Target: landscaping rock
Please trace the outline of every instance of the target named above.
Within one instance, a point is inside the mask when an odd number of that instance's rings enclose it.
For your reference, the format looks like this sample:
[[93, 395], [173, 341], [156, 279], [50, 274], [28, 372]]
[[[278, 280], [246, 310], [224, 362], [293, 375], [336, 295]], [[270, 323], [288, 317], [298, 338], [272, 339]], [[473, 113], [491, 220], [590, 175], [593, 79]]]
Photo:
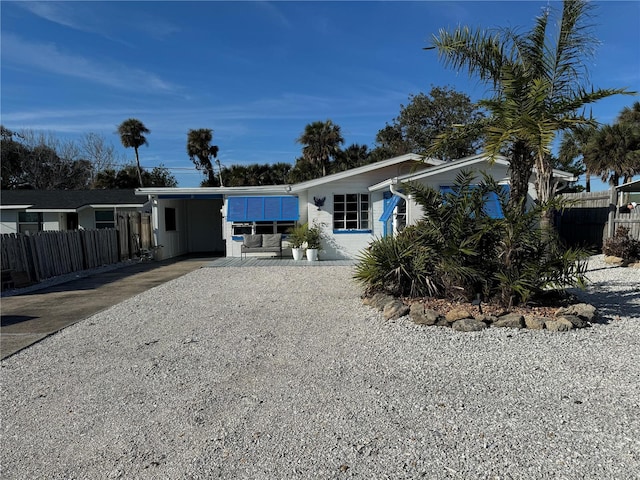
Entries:
[[493, 322], [492, 325], [494, 327], [519, 328], [524, 328], [525, 324], [523, 316], [519, 314], [508, 314], [497, 318], [497, 321]]
[[437, 320], [435, 325], [437, 326], [450, 327], [451, 327], [451, 324], [444, 316], [440, 315]]
[[474, 318], [464, 318], [453, 322], [452, 327], [454, 330], [463, 332], [478, 331], [488, 328], [487, 324], [482, 321], [478, 320]]
[[548, 320], [545, 324], [547, 330], [552, 331], [559, 332], [568, 331], [573, 329], [573, 325], [571, 321], [561, 317], [554, 320]]
[[377, 293], [370, 297], [368, 305], [378, 309], [379, 310], [383, 310], [386, 305], [391, 302], [395, 300], [395, 297], [382, 293]]
[[541, 330], [545, 328], [545, 324], [547, 320], [545, 317], [537, 316], [524, 316], [524, 320], [525, 324], [528, 329], [537, 330]]
[[555, 316], [558, 317], [568, 315], [572, 315], [580, 317], [583, 320], [587, 322], [592, 322], [596, 321], [598, 316], [596, 308], [592, 305], [585, 303], [581, 303], [565, 307], [561, 307], [555, 312]]
[[604, 262], [608, 264], [619, 265], [623, 265], [625, 260], [621, 257], [611, 256], [605, 256], [604, 258]]
[[576, 315], [563, 315], [559, 317], [556, 318], [561, 319], [569, 320], [568, 321], [572, 324], [574, 328], [584, 328], [590, 325], [590, 324]]
[[497, 318], [499, 317], [492, 315], [480, 314], [474, 316], [475, 319], [483, 322], [488, 325], [490, 325], [499, 319]]
[[409, 313], [410, 307], [399, 300], [393, 300], [384, 306], [383, 313], [384, 318], [388, 320], [394, 320], [406, 315]]
[[463, 307], [455, 307], [445, 315], [446, 320], [450, 323], [452, 323], [462, 319], [473, 319], [473, 314], [467, 309]]
[[426, 325], [430, 326], [435, 325], [438, 320], [440, 316], [438, 312], [430, 309], [425, 309], [423, 304], [419, 303], [415, 303], [411, 305], [409, 314], [412, 321], [417, 324], [422, 325]]

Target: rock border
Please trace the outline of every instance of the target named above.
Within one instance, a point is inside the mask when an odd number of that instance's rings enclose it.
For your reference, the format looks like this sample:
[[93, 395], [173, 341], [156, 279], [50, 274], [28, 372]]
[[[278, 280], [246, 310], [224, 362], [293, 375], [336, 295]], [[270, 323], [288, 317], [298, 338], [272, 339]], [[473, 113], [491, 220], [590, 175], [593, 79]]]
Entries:
[[580, 303], [558, 308], [552, 317], [546, 317], [534, 315], [524, 315], [506, 312], [500, 315], [473, 314], [467, 307], [456, 307], [450, 311], [446, 315], [428, 308], [422, 302], [416, 302], [408, 305], [398, 298], [382, 293], [377, 293], [363, 298], [363, 304], [370, 306], [382, 312], [385, 320], [395, 320], [408, 315], [413, 322], [419, 325], [449, 327], [461, 332], [478, 331], [491, 327], [541, 330], [545, 329], [550, 331], [561, 332], [588, 327], [599, 320], [599, 315], [595, 306], [585, 303]]

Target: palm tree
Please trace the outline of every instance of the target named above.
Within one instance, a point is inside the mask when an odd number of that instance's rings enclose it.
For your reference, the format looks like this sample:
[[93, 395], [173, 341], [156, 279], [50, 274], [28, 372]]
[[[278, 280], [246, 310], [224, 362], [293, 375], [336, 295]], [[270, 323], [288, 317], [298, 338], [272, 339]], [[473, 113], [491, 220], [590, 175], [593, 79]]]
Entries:
[[563, 135], [559, 151], [559, 159], [562, 164], [568, 164], [576, 159], [581, 158], [585, 168], [585, 184], [586, 192], [590, 192], [590, 177], [592, 173], [595, 173], [593, 168], [585, 162], [585, 153], [587, 150], [587, 146], [597, 131], [596, 128], [590, 125], [581, 125], [568, 131]]
[[[198, 170], [204, 171], [207, 176], [207, 186], [217, 186], [215, 172], [211, 161], [211, 157], [216, 158], [220, 147], [211, 144], [213, 133], [212, 129], [192, 129], [188, 130], [186, 149], [191, 160], [195, 165]], [[224, 186], [221, 173], [219, 177], [220, 186]], [[219, 169], [221, 165], [217, 161]]]
[[139, 155], [138, 150], [141, 145], [148, 145], [145, 135], [151, 132], [139, 119], [130, 118], [121, 123], [118, 128], [118, 133], [119, 133], [122, 145], [126, 148], [134, 148], [136, 160], [138, 178], [140, 187], [143, 187], [142, 172], [139, 160]]
[[[441, 30], [428, 49], [436, 49], [444, 64], [455, 69], [467, 68], [470, 75], [477, 75], [492, 86], [494, 97], [479, 103], [491, 113], [484, 129], [486, 135], [485, 150], [492, 158], [506, 149], [510, 151], [511, 205], [519, 205], [524, 210], [528, 181], [535, 166], [537, 195], [540, 203], [546, 204], [555, 193], [552, 181], [553, 170], [551, 147], [558, 132], [584, 125], [593, 125], [594, 121], [580, 112], [586, 105], [615, 94], [628, 93], [625, 89], [588, 89], [582, 84], [586, 75], [585, 60], [593, 51], [595, 40], [590, 33], [589, 14], [590, 6], [585, 0], [564, 0], [559, 22], [552, 22], [552, 9], [546, 8], [536, 20], [533, 29], [525, 34], [509, 29], [472, 31], [469, 27], [459, 27], [451, 33]], [[550, 225], [551, 211], [546, 211], [542, 219], [543, 225]]]
[[597, 130], [587, 147], [584, 155], [585, 163], [592, 172], [601, 176], [603, 181], [608, 181], [610, 185], [617, 186], [621, 177], [626, 182], [631, 181], [633, 176], [640, 173], [640, 159], [637, 148], [637, 138], [634, 134], [632, 126], [628, 124], [616, 123], [612, 125], [605, 125]]
[[319, 121], [306, 125], [304, 132], [295, 142], [304, 145], [302, 152], [305, 159], [311, 164], [320, 168], [322, 172], [322, 176], [325, 176], [327, 171], [327, 164], [337, 155], [340, 150], [340, 145], [344, 143], [339, 126], [334, 124], [331, 120], [326, 120], [325, 122]]

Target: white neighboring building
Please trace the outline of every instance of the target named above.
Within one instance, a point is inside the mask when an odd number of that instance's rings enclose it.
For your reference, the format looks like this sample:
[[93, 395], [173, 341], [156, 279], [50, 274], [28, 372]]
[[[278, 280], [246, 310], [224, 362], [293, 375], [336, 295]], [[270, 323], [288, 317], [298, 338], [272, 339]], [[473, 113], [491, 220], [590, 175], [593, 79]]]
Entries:
[[0, 198], [0, 233], [4, 234], [46, 231], [57, 231], [82, 229], [115, 228], [118, 213], [141, 211], [146, 203], [145, 199], [135, 195], [134, 190], [101, 190], [2, 190]]
[[[325, 237], [320, 255], [322, 259], [355, 258], [374, 238], [392, 234], [405, 224], [415, 223], [422, 215], [419, 207], [399, 191], [403, 182], [414, 181], [437, 188], [445, 188], [452, 185], [458, 173], [463, 170], [476, 172], [479, 180], [483, 171], [502, 183], [508, 184], [508, 162], [501, 157], [490, 163], [486, 156], [478, 155], [450, 162], [408, 154], [297, 184], [249, 187], [141, 188], [135, 194], [147, 196], [151, 203], [155, 244], [161, 245], [160, 258], [168, 258], [190, 253], [207, 252], [222, 254], [231, 257], [239, 257], [243, 234], [256, 233], [284, 233], [297, 222], [322, 225]], [[576, 179], [566, 172], [554, 171], [556, 181], [565, 183]], [[536, 199], [532, 179], [529, 190], [529, 201]]]

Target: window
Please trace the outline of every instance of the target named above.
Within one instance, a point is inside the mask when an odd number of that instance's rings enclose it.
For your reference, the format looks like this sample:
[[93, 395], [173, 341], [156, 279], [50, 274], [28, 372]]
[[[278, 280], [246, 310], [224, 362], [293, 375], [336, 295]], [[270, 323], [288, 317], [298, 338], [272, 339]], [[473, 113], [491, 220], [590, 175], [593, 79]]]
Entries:
[[176, 220], [176, 209], [169, 207], [165, 207], [165, 231], [177, 231]]
[[369, 217], [369, 194], [341, 194], [339, 195], [334, 195], [334, 230], [367, 230], [370, 228]]
[[286, 234], [290, 228], [294, 227], [295, 222], [291, 221], [277, 221], [275, 222], [260, 221], [254, 222], [233, 223], [232, 226], [233, 235], [236, 236], [247, 234], [270, 234], [279, 233]]
[[43, 217], [42, 213], [35, 212], [18, 212], [18, 233], [34, 233], [42, 230]]
[[113, 228], [115, 227], [114, 214], [113, 210], [101, 210], [103, 211], [97, 210], [99, 211], [95, 211], [95, 229]]

